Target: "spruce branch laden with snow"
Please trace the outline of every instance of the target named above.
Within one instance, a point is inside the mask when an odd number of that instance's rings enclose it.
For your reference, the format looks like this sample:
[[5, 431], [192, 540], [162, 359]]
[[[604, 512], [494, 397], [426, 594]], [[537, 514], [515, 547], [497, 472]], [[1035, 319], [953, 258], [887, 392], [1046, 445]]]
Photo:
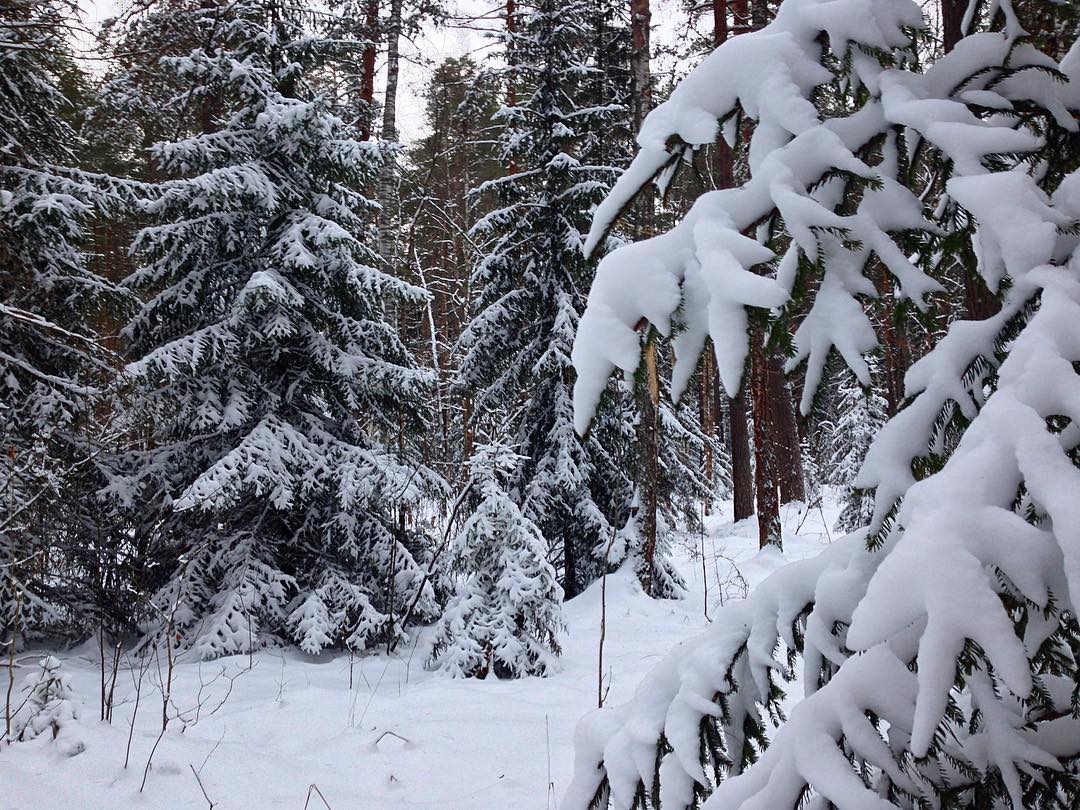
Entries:
[[[626, 705], [594, 712], [579, 725], [575, 775], [565, 807], [843, 808], [979, 807], [1074, 808], [1080, 755], [1080, 543], [1077, 538], [1080, 348], [1073, 334], [1080, 311], [1080, 175], [1077, 171], [1080, 45], [1058, 63], [1034, 47], [1020, 16], [1030, 5], [973, 2], [964, 37], [952, 52], [924, 68], [916, 60], [920, 10], [907, 0], [786, 0], [772, 24], [715, 50], [644, 124], [641, 155], [598, 212], [592, 245], [639, 186], [683, 156], [684, 147], [712, 142], [722, 121], [734, 135], [740, 113], [756, 120], [748, 149], [752, 178], [740, 189], [705, 194], [672, 232], [610, 254], [602, 264], [574, 348], [578, 429], [586, 428], [598, 393], [615, 367], [632, 374], [640, 358], [635, 325], [644, 316], [664, 333], [680, 318], [673, 389], [677, 394], [709, 335], [728, 392], [737, 392], [746, 355], [746, 305], [771, 309], [773, 323], [786, 326], [793, 291], [816, 289], [808, 315], [796, 325], [794, 362], [807, 362], [806, 410], [828, 356], [835, 350], [864, 385], [875, 338], [860, 297], [873, 297], [867, 268], [882, 263], [916, 306], [937, 289], [933, 268], [964, 254], [1001, 303], [998, 313], [982, 321], [959, 321], [906, 376], [907, 405], [877, 435], [855, 484], [877, 490], [870, 530], [847, 536], [817, 556], [779, 569], [741, 603], [726, 606], [706, 633], [671, 652]], [[803, 688], [786, 717], [780, 701], [798, 676]]]

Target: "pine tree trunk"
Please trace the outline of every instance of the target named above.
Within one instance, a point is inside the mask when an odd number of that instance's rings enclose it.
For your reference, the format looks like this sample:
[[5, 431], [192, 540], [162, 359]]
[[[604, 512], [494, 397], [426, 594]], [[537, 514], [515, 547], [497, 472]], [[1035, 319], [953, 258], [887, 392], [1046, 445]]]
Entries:
[[713, 41], [714, 47], [717, 47], [725, 41], [728, 37], [728, 24], [727, 20], [728, 6], [728, 0], [713, 0], [712, 6], [713, 16]]
[[[659, 499], [659, 472], [658, 451], [660, 439], [659, 386], [654, 340], [652, 335], [647, 335], [645, 351], [645, 380], [636, 393], [641, 414], [638, 428], [639, 468], [636, 482], [640, 493], [639, 522], [643, 545], [641, 580], [646, 593], [653, 595], [655, 585], [653, 576], [657, 543], [657, 511]], [[631, 107], [633, 132], [638, 133], [651, 106], [650, 45], [649, 41], [651, 12], [649, 0], [630, 0], [631, 50]], [[654, 194], [650, 183], [638, 196], [633, 224], [636, 240], [649, 238], [653, 231]]]
[[374, 107], [374, 81], [377, 46], [378, 8], [378, 0], [368, 0], [366, 12], [366, 28], [369, 41], [362, 54], [361, 61], [361, 80], [359, 97], [360, 101], [359, 120], [355, 123], [360, 132], [360, 140], [367, 141], [371, 139], [373, 126], [372, 118]]
[[[377, 196], [380, 206], [377, 221], [379, 253], [384, 265], [384, 270], [392, 274], [399, 272], [397, 265], [397, 244], [396, 223], [399, 204], [396, 154], [387, 154], [380, 170]], [[402, 0], [390, 0], [390, 14], [387, 24], [387, 75], [381, 135], [384, 144], [396, 145], [398, 136], [396, 125], [396, 101], [399, 77], [399, 43], [401, 31]], [[399, 329], [399, 308], [396, 301], [388, 301], [386, 308], [387, 322]]]
[[772, 455], [776, 462], [781, 504], [807, 500], [803, 472], [801, 444], [799, 438], [795, 408], [783, 368], [783, 360], [777, 355], [773, 354], [768, 357], [768, 403], [771, 413], [771, 427], [770, 436], [773, 442]]
[[881, 339], [883, 351], [883, 363], [884, 393], [887, 405], [887, 414], [891, 417], [898, 411], [904, 397], [904, 377], [912, 359], [910, 345], [904, 326], [898, 322], [896, 310], [896, 299], [890, 274], [882, 264], [878, 275], [879, 287], [879, 297], [882, 303]]
[[[728, 431], [732, 473], [734, 520], [738, 522], [754, 514], [754, 482], [752, 477], [750, 440], [747, 425], [747, 411], [746, 392], [750, 381], [745, 380], [738, 396], [727, 401], [729, 421]], [[713, 0], [714, 45], [718, 47], [727, 39], [731, 30], [728, 21], [729, 5], [735, 16], [735, 33], [739, 33], [740, 10], [743, 20], [747, 17], [745, 0]], [[730, 188], [734, 186], [734, 157], [732, 149], [720, 138], [715, 147], [717, 188]]]
[[657, 542], [657, 521], [659, 478], [658, 452], [659, 448], [659, 385], [655, 337], [650, 333], [645, 348], [644, 391], [639, 392], [641, 415], [639, 426], [639, 444], [641, 473], [639, 482], [640, 496], [639, 515], [641, 515], [640, 526], [643, 542], [641, 579], [643, 590], [650, 596], [655, 595], [655, 584], [654, 571]]
[[753, 30], [751, 23], [751, 18], [749, 6], [749, 0], [731, 0], [728, 4], [731, 10], [732, 20], [731, 31], [732, 35], [739, 35]]
[[[715, 410], [713, 401], [714, 361], [710, 351], [706, 351], [701, 360], [700, 372], [698, 376], [698, 406], [701, 432], [712, 441], [717, 431], [714, 424]], [[707, 515], [711, 514], [711, 504], [714, 487], [714, 471], [715, 461], [711, 441], [705, 444], [703, 459], [704, 470], [708, 493], [703, 504], [703, 513]]]
[[951, 52], [962, 37], [962, 23], [964, 15], [969, 4], [969, 0], [941, 0], [941, 9], [943, 46], [945, 53]]
[[728, 400], [730, 450], [732, 473], [734, 520], [739, 521], [750, 517], [754, 512], [754, 482], [752, 477], [750, 444], [747, 423], [747, 410], [745, 393], [741, 391], [737, 397]]
[[[640, 132], [643, 122], [651, 107], [651, 76], [650, 33], [651, 17], [650, 0], [630, 0], [631, 48], [631, 118], [632, 130], [635, 134]], [[654, 228], [653, 217], [655, 194], [653, 185], [649, 183], [638, 193], [632, 225], [636, 241], [652, 236]]]
[[[997, 302], [986, 286], [984, 281], [972, 267], [962, 269], [964, 291], [965, 317], [972, 320], [982, 320], [994, 314], [997, 309]], [[941, 0], [941, 12], [943, 47], [945, 53], [951, 52], [962, 38], [962, 21], [968, 6], [968, 0]]]
[[754, 432], [755, 467], [755, 485], [759, 531], [759, 545], [762, 549], [769, 545], [782, 546], [779, 509], [780, 477], [778, 466], [775, 415], [777, 409], [770, 404], [772, 390], [769, 358], [765, 354], [764, 337], [760, 325], [754, 324], [750, 329], [751, 349], [751, 395]]
[[650, 44], [650, 33], [651, 15], [650, 0], [630, 0], [630, 14], [632, 49], [631, 53], [632, 89], [632, 121], [635, 133], [640, 131], [640, 125], [651, 107]]

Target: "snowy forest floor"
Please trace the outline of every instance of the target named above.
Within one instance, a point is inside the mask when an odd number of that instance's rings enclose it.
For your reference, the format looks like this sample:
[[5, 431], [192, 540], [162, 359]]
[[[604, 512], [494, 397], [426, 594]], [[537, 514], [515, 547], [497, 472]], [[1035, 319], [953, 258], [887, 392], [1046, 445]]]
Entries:
[[[430, 635], [422, 632], [414, 645], [391, 656], [373, 654], [351, 660], [345, 655], [307, 656], [295, 650], [274, 650], [200, 663], [180, 656], [174, 670], [171, 715], [179, 712], [158, 745], [141, 795], [139, 785], [161, 728], [162, 702], [156, 666], [146, 671], [127, 769], [123, 768], [138, 674], [123, 663], [117, 682], [112, 725], [99, 722], [100, 662], [96, 644], [56, 653], [72, 682], [81, 717], [71, 738], [85, 743], [84, 752], [68, 758], [48, 736], [0, 748], [0, 809], [27, 810], [140, 807], [173, 810], [214, 807], [220, 810], [277, 808], [507, 810], [556, 808], [572, 772], [574, 730], [579, 717], [596, 706], [602, 586], [598, 583], [564, 606], [568, 629], [560, 673], [549, 678], [508, 681], [451, 680], [425, 671]], [[603, 674], [606, 702], [625, 702], [657, 660], [679, 642], [702, 631], [721, 600], [737, 599], [784, 561], [809, 556], [834, 539], [836, 508], [827, 495], [823, 508], [789, 505], [783, 512], [785, 554], [758, 551], [754, 519], [732, 525], [730, 503], [708, 518], [705, 536], [684, 536], [673, 557], [689, 588], [684, 599], [655, 601], [645, 597], [632, 574], [625, 570], [608, 577]], [[40, 651], [25, 653], [16, 684], [36, 666]]]

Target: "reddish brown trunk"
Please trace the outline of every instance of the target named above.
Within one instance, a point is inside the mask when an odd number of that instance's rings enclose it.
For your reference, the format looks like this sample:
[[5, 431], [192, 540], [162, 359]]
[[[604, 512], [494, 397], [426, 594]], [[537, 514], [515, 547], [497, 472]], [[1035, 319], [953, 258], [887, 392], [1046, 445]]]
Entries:
[[770, 406], [770, 365], [765, 354], [764, 339], [760, 325], [751, 327], [751, 383], [750, 387], [754, 428], [755, 484], [759, 530], [759, 545], [762, 549], [769, 545], [782, 546], [781, 527], [779, 512], [779, 473], [776, 455], [775, 428], [774, 420], [775, 408]]
[[727, 12], [728, 4], [727, 0], [713, 0], [713, 42], [714, 46], [718, 46], [728, 39], [728, 31]]
[[473, 404], [471, 396], [466, 395], [463, 399], [462, 405], [463, 411], [462, 415], [464, 436], [463, 447], [463, 457], [467, 459], [471, 457], [474, 449], [475, 433], [473, 423]]
[[[754, 514], [755, 489], [751, 463], [751, 452], [749, 431], [747, 427], [747, 391], [751, 384], [751, 380], [744, 380], [742, 390], [736, 398], [728, 400], [729, 428], [729, 447], [732, 465], [732, 481], [734, 521], [744, 520]], [[713, 0], [714, 44], [719, 47], [730, 35], [744, 33], [748, 14], [745, 0]], [[732, 188], [735, 184], [735, 160], [733, 150], [720, 138], [715, 146], [717, 188]], [[735, 15], [734, 31], [728, 22], [729, 10]]]
[[639, 397], [642, 411], [639, 429], [639, 445], [641, 456], [640, 506], [641, 514], [640, 528], [644, 538], [642, 568], [640, 574], [643, 590], [650, 596], [656, 595], [655, 568], [655, 557], [657, 545], [657, 516], [659, 501], [659, 385], [655, 339], [649, 338], [645, 350], [645, 390]]
[[[966, 317], [973, 320], [981, 320], [992, 315], [997, 308], [993, 297], [986, 288], [982, 280], [971, 272], [965, 272], [963, 276]], [[941, 11], [943, 46], [945, 53], [951, 52], [963, 36], [962, 23], [968, 4], [967, 0], [941, 0]]]
[[883, 306], [881, 333], [883, 352], [883, 371], [885, 394], [888, 415], [892, 417], [897, 411], [904, 399], [904, 377], [912, 359], [910, 345], [904, 328], [898, 321], [896, 310], [895, 296], [888, 271], [882, 266], [880, 270], [880, 296]]
[[[998, 307], [995, 298], [986, 287], [982, 279], [971, 270], [964, 270], [963, 276], [966, 317], [972, 320], [982, 320], [995, 313]], [[969, 0], [941, 0], [941, 11], [943, 46], [945, 53], [951, 52], [963, 37], [962, 24]]]
[[945, 53], [951, 52], [962, 37], [962, 22], [969, 0], [941, 0], [941, 9], [943, 44]]
[[702, 359], [701, 372], [698, 376], [698, 406], [701, 430], [703, 434], [709, 441], [705, 444], [703, 462], [705, 475], [707, 483], [707, 492], [703, 506], [703, 511], [705, 515], [711, 514], [711, 506], [713, 487], [714, 460], [711, 441], [715, 434], [712, 382], [714, 377], [711, 351], [706, 351]]
[[360, 118], [357, 124], [360, 131], [361, 140], [371, 140], [373, 129], [374, 83], [377, 45], [378, 9], [378, 0], [368, 0], [366, 19], [367, 34], [370, 39], [362, 54], [361, 61], [361, 75], [360, 98], [361, 105]]
[[806, 500], [805, 485], [802, 468], [801, 448], [792, 396], [785, 377], [782, 358], [774, 354], [767, 358], [768, 407], [770, 418], [768, 437], [772, 444], [771, 454], [775, 464], [781, 504]]
[[[657, 541], [657, 512], [659, 500], [659, 466], [658, 451], [660, 438], [659, 397], [656, 351], [653, 336], [647, 334], [645, 352], [645, 377], [643, 386], [639, 386], [637, 397], [641, 415], [637, 433], [639, 459], [636, 483], [639, 491], [639, 513], [638, 524], [643, 536], [643, 557], [640, 575], [643, 589], [652, 596], [655, 590], [654, 572]], [[651, 89], [649, 36], [651, 13], [649, 0], [630, 0], [631, 47], [631, 110], [633, 131], [638, 133], [651, 105]], [[633, 223], [635, 238], [639, 240], [652, 237], [654, 196], [650, 186], [642, 190], [636, 202]]]
[[740, 521], [754, 514], [754, 485], [751, 468], [749, 434], [747, 423], [746, 395], [741, 392], [738, 397], [728, 400], [730, 451], [732, 466], [732, 474], [734, 521]]

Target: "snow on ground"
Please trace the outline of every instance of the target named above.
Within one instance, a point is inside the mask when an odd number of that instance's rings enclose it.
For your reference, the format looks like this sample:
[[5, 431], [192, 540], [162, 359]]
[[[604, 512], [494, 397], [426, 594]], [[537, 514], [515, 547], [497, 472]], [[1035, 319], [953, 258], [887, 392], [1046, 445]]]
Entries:
[[[152, 759], [144, 790], [140, 792], [144, 769], [161, 727], [162, 703], [156, 666], [146, 671], [127, 770], [123, 768], [138, 671], [121, 666], [112, 725], [99, 722], [100, 664], [95, 644], [59, 654], [81, 706], [75, 737], [85, 742], [85, 752], [65, 758], [55, 743], [44, 739], [0, 747], [0, 809], [5, 810], [73, 810], [115, 808], [209, 808], [198, 781], [219, 810], [274, 808], [352, 810], [399, 808], [442, 808], [448, 810], [545, 810], [556, 807], [571, 776], [573, 731], [578, 718], [596, 706], [601, 590], [599, 582], [564, 607], [569, 630], [559, 675], [515, 681], [452, 680], [424, 671], [430, 634], [421, 634], [413, 648], [354, 659], [343, 655], [311, 657], [294, 650], [276, 650], [200, 663], [180, 657], [174, 673], [172, 720]], [[705, 536], [687, 536], [674, 556], [689, 587], [685, 600], [654, 601], [644, 596], [631, 573], [620, 571], [607, 579], [604, 687], [607, 701], [625, 702], [662, 653], [706, 627], [705, 604], [713, 611], [721, 599], [736, 598], [786, 560], [809, 556], [836, 537], [829, 531], [837, 510], [790, 505], [783, 514], [785, 554], [757, 551], [754, 519], [732, 525], [730, 503], [708, 520]], [[37, 650], [20, 657], [27, 673], [37, 666]]]

